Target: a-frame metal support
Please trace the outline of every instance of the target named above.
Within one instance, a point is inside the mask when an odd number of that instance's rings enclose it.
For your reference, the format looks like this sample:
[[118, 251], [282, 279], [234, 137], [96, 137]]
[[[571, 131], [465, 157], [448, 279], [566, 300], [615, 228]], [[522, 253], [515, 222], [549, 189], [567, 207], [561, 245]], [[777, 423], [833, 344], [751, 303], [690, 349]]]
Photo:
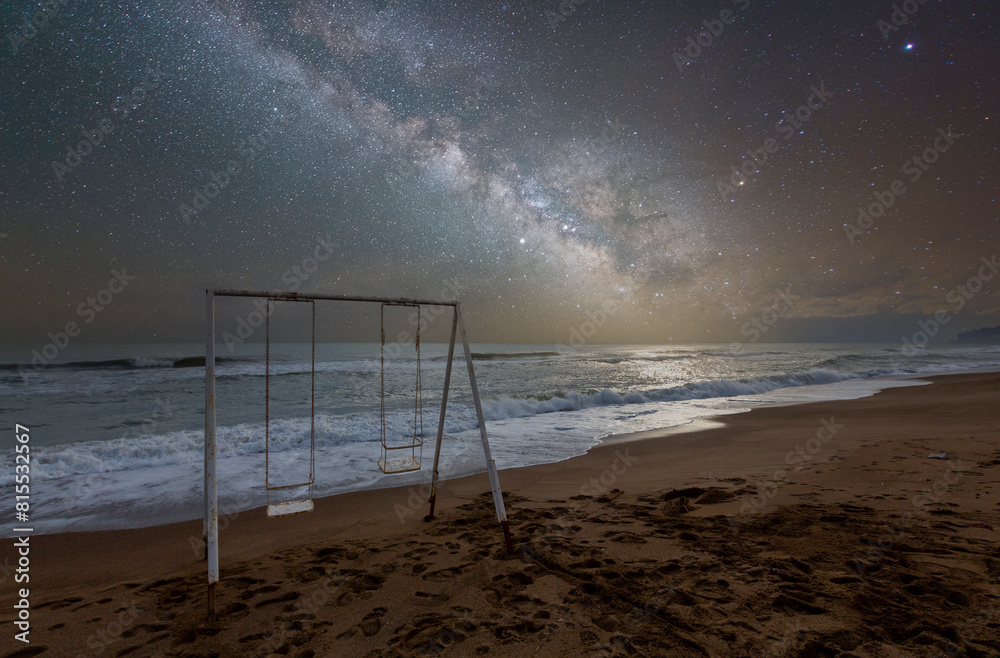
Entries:
[[432, 475], [431, 491], [429, 499], [429, 512], [427, 520], [433, 519], [435, 510], [437, 485], [439, 477], [439, 468], [440, 454], [444, 428], [444, 424], [452, 370], [458, 315], [457, 310], [453, 315], [446, 368], [435, 448]]
[[444, 387], [432, 475], [429, 518], [433, 519], [439, 475], [439, 462], [445, 412], [450, 383], [456, 334], [456, 329], [460, 332], [482, 441], [492, 493], [496, 516], [504, 532], [505, 544], [508, 554], [512, 554], [514, 549], [496, 466], [491, 453], [481, 400], [475, 375], [471, 351], [466, 332], [460, 304], [455, 304]]
[[454, 310], [433, 466], [429, 519], [433, 518], [439, 477], [439, 461], [457, 334], [461, 336], [484, 452], [496, 515], [503, 531], [506, 550], [511, 555], [514, 549], [496, 466], [491, 454], [480, 395], [474, 372], [473, 361], [459, 301], [397, 299], [353, 296], [320, 295], [245, 291], [220, 289], [216, 290], [208, 289], [206, 293], [206, 340], [205, 455], [204, 480], [205, 498], [204, 531], [208, 569], [208, 605], [207, 618], [209, 623], [215, 623], [216, 584], [220, 581], [218, 548], [219, 548], [217, 473], [216, 457], [217, 453], [215, 387], [215, 331], [214, 300], [216, 296], [265, 298], [270, 300], [291, 301], [320, 300], [385, 303], [431, 306], [450, 306]]

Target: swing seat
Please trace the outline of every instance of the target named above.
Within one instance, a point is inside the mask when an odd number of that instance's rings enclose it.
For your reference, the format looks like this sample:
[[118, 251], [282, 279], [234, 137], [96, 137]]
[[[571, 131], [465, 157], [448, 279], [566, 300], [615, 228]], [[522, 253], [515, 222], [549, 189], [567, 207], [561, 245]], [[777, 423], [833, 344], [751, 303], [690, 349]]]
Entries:
[[267, 508], [267, 517], [273, 517], [286, 516], [310, 512], [314, 510], [314, 502], [310, 499], [295, 500], [269, 504]]
[[390, 457], [387, 455], [378, 461], [378, 465], [381, 471], [386, 474], [395, 474], [415, 471], [420, 470], [421, 466], [417, 459], [410, 455], [395, 457]]
[[[412, 303], [382, 303], [380, 314], [380, 332], [381, 336], [380, 357], [380, 436], [381, 448], [380, 457], [377, 463], [380, 470], [385, 474], [396, 474], [417, 471], [421, 468], [420, 461], [424, 439], [421, 377], [420, 322], [420, 305]], [[412, 306], [416, 308], [416, 322], [417, 330], [414, 342], [416, 357], [416, 388], [414, 404], [413, 429], [412, 437], [408, 437], [405, 444], [390, 445], [387, 431], [385, 397], [385, 306]], [[394, 451], [409, 451], [409, 455], [396, 456]]]
[[[296, 484], [272, 485], [270, 477], [270, 327], [271, 301], [279, 301], [268, 298], [266, 303], [265, 366], [265, 484], [267, 499], [267, 517], [271, 518], [313, 512], [312, 489], [315, 479], [315, 345], [316, 341], [315, 322], [315, 300], [308, 301], [312, 305], [311, 368], [310, 446], [310, 464], [308, 481]], [[308, 487], [306, 498], [271, 503], [272, 492], [283, 490], [303, 488]]]

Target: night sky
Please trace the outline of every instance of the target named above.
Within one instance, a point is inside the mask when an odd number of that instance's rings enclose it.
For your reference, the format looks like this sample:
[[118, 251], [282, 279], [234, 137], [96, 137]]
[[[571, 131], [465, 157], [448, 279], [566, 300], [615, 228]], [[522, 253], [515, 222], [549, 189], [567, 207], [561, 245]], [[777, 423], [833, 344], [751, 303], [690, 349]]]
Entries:
[[[756, 0], [433, 2], [422, 0], [109, 2], [54, 0], [5, 3], [0, 78], [0, 270], [2, 274], [0, 340], [39, 348], [71, 320], [83, 327], [77, 342], [201, 341], [206, 286], [433, 298], [457, 288], [474, 341], [565, 342], [592, 317], [594, 343], [790, 340], [897, 342], [935, 312], [948, 320], [939, 337], [1000, 322], [992, 264], [1000, 249], [996, 175], [1000, 168], [1000, 14], [995, 0], [901, 2]], [[371, 311], [342, 310], [340, 339], [376, 341]], [[220, 306], [219, 330], [231, 329], [244, 306]]]

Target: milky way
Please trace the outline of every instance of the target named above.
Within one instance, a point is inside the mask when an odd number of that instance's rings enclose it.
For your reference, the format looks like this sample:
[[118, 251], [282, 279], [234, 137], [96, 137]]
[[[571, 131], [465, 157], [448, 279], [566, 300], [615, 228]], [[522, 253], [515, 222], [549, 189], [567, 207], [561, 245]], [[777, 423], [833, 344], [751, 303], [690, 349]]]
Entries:
[[[299, 290], [432, 297], [456, 280], [478, 339], [560, 341], [590, 316], [606, 317], [598, 342], [729, 341], [789, 285], [798, 297], [774, 338], [828, 340], [835, 329], [843, 339], [891, 340], [915, 319], [947, 304], [944, 296], [994, 253], [1000, 223], [996, 201], [998, 74], [997, 10], [987, 2], [906, 3], [847, 1], [814, 8], [788, 1], [439, 3], [395, 1], [106, 3], [56, 0], [38, 5], [17, 3], [4, 11], [0, 256], [6, 283], [1, 299], [23, 321], [3, 328], [6, 340], [31, 343], [65, 322], [79, 302], [101, 287], [114, 268], [124, 268], [136, 278], [95, 324], [88, 340], [197, 340], [204, 287], [287, 289], [283, 276], [328, 236], [340, 252], [301, 282]], [[987, 285], [948, 331], [999, 323], [1000, 311]], [[884, 196], [900, 180], [906, 192]], [[341, 337], [364, 339], [360, 327]]]

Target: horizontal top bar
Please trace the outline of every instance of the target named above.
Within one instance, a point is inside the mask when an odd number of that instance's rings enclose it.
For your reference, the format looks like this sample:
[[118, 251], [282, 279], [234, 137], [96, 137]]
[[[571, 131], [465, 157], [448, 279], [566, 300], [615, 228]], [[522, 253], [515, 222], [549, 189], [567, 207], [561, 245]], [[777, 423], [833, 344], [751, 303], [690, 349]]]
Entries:
[[218, 296], [267, 298], [282, 301], [298, 301], [321, 300], [367, 302], [376, 303], [456, 307], [461, 304], [457, 301], [429, 300], [402, 298], [390, 298], [355, 296], [315, 294], [309, 293], [283, 292], [253, 291], [228, 289], [207, 289], [206, 293]]

